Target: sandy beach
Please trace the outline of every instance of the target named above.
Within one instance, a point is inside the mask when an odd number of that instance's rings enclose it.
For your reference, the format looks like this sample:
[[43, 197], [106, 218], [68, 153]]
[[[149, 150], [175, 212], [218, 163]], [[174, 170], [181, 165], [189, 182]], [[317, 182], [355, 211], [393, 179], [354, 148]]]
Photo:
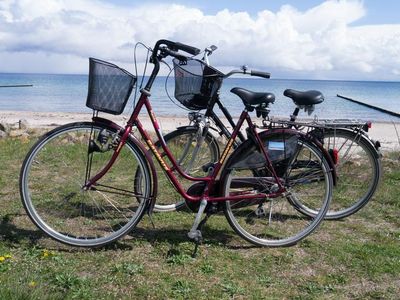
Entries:
[[[18, 125], [19, 120], [26, 120], [30, 128], [52, 128], [56, 126], [79, 121], [90, 121], [92, 116], [90, 113], [76, 113], [54, 112], [36, 112], [14, 111], [0, 111], [0, 123], [7, 123], [16, 126]], [[400, 150], [400, 145], [396, 129], [400, 135], [400, 122], [396, 123], [374, 122], [369, 132], [370, 137], [381, 142], [383, 151], [392, 150]], [[189, 122], [187, 117], [156, 116], [164, 133], [167, 133], [180, 126], [188, 125]], [[116, 116], [108, 114], [103, 114], [102, 116], [112, 120], [118, 124], [124, 125], [128, 117], [127, 115], [122, 115]], [[153, 128], [147, 115], [143, 115], [141, 121], [144, 126], [150, 130]]]
[[[29, 127], [36, 128], [53, 128], [57, 126], [73, 122], [84, 121], [90, 121], [92, 117], [92, 113], [76, 113], [54, 112], [37, 112], [15, 111], [0, 111], [0, 122], [18, 125], [19, 120], [27, 120]], [[161, 117], [157, 117], [164, 131], [169, 132], [180, 126], [187, 125], [189, 121], [186, 117]], [[128, 118], [128, 115], [123, 115], [99, 114], [99, 116], [109, 119], [120, 125], [125, 124]], [[146, 128], [151, 128], [151, 123], [147, 116], [142, 116], [141, 121]]]

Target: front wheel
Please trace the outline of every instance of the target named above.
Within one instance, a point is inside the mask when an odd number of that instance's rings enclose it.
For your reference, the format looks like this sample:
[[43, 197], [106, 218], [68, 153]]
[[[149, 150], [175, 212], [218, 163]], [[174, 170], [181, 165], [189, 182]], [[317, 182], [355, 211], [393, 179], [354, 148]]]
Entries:
[[[249, 200], [233, 200], [225, 202], [225, 215], [230, 225], [242, 238], [256, 245], [273, 247], [288, 246], [293, 245], [313, 232], [322, 221], [328, 208], [332, 195], [332, 188], [333, 184], [332, 173], [328, 162], [323, 156], [320, 150], [310, 142], [289, 134], [262, 135], [263, 143], [272, 159], [275, 171], [286, 188], [287, 193], [261, 199]], [[276, 181], [266, 166], [266, 162], [260, 163], [260, 158], [256, 164], [254, 152], [260, 157], [260, 153], [252, 142], [247, 141], [244, 149], [240, 147], [236, 150], [240, 155], [233, 153], [224, 170], [223, 179], [223, 192], [225, 196], [242, 195], [249, 195], [259, 193], [272, 194], [277, 188]], [[304, 215], [304, 210], [314, 212], [311, 216]]]
[[[57, 128], [44, 135], [33, 147], [26, 157], [21, 169], [20, 180], [20, 191], [22, 200], [27, 213], [33, 222], [42, 230], [51, 237], [63, 243], [74, 246], [91, 247], [101, 246], [114, 241], [130, 231], [140, 220], [144, 213], [151, 192], [151, 178], [147, 163], [139, 147], [129, 140], [123, 147], [116, 161], [109, 171], [89, 191], [82, 188], [88, 178], [98, 173], [109, 161], [118, 143], [119, 137], [117, 130], [102, 124], [85, 122], [68, 124]], [[135, 169], [139, 169], [143, 175], [140, 188], [134, 186]], [[140, 190], [140, 195], [134, 192]]]

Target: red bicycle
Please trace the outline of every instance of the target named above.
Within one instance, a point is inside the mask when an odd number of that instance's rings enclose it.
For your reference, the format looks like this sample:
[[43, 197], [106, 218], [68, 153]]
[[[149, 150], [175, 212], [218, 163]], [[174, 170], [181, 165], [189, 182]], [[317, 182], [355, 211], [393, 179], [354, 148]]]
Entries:
[[[183, 55], [180, 50], [196, 56], [201, 51], [191, 46], [160, 39], [155, 45], [150, 60], [154, 65], [152, 72], [129, 119], [124, 128], [97, 115], [99, 111], [115, 114], [122, 113], [136, 80], [135, 76], [112, 64], [94, 59], [90, 59], [88, 106], [95, 110], [92, 121], [67, 124], [45, 134], [30, 150], [23, 163], [20, 176], [20, 193], [25, 208], [32, 221], [49, 236], [59, 241], [73, 246], [92, 247], [101, 246], [116, 240], [133, 229], [146, 212], [151, 214], [160, 188], [157, 183], [157, 174], [149, 149], [174, 187], [188, 203], [197, 204], [198, 208], [194, 223], [188, 234], [189, 238], [199, 242], [202, 237], [200, 229], [209, 215], [223, 210], [230, 225], [241, 237], [254, 244], [262, 246], [286, 246], [295, 244], [315, 230], [324, 218], [332, 195], [333, 171], [327, 154], [321, 151], [322, 147], [295, 129], [283, 128], [279, 130], [258, 132], [248, 113], [265, 106], [272, 100], [270, 93], [257, 93], [238, 88], [232, 90], [243, 102], [244, 108], [228, 142], [218, 160], [207, 165], [207, 177], [196, 177], [186, 174], [174, 157], [174, 151], [180, 151], [179, 144], [169, 146], [165, 143], [149, 99], [153, 83], [158, 74], [161, 61], [169, 56], [176, 58], [181, 66], [186, 68], [187, 74], [175, 75], [175, 80], [179, 80], [181, 94], [186, 91], [187, 101], [205, 104], [210, 110], [214, 106], [217, 94], [225, 75], [202, 61]], [[139, 114], [144, 106], [147, 111], [161, 146], [157, 148], [140, 121]], [[248, 139], [232, 151], [234, 141], [245, 122]], [[131, 134], [134, 127], [138, 130], [146, 146]], [[186, 190], [178, 178], [183, 178], [194, 183]], [[258, 72], [265, 77], [270, 74]]]

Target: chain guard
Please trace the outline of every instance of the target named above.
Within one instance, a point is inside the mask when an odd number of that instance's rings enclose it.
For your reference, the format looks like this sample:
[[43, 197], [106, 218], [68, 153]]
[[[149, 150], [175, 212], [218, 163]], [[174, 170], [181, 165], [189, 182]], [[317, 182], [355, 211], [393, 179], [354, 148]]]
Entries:
[[[198, 182], [193, 184], [192, 184], [187, 191], [187, 194], [191, 196], [201, 196], [207, 183], [203, 182]], [[192, 211], [196, 213], [198, 212], [200, 204], [200, 201], [193, 201], [185, 200], [187, 207]], [[212, 212], [216, 210], [216, 208], [219, 208], [218, 202], [216, 203], [208, 202], [205, 211], [208, 212]], [[215, 189], [208, 195], [212, 196], [216, 196], [218, 195], [219, 187], [219, 181], [215, 184]]]

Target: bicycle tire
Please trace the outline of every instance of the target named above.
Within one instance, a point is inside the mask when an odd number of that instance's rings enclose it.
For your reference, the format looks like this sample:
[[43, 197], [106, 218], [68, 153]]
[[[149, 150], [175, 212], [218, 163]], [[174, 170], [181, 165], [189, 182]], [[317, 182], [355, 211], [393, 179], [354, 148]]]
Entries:
[[[230, 225], [237, 234], [250, 243], [260, 246], [277, 247], [290, 246], [298, 242], [313, 232], [323, 220], [328, 209], [332, 194], [333, 178], [329, 163], [323, 155], [320, 149], [311, 142], [299, 136], [297, 142], [297, 149], [291, 157], [284, 172], [274, 169], [280, 174], [280, 178], [288, 191], [287, 195], [283, 194], [278, 197], [267, 199], [226, 201], [224, 207], [224, 213]], [[271, 172], [262, 168], [255, 170], [253, 166], [245, 167], [236, 162], [243, 160], [251, 153], [258, 150], [254, 143], [250, 141], [246, 141], [231, 155], [221, 175], [223, 196], [228, 196], [236, 193], [240, 194], [266, 191], [270, 193], [276, 184], [271, 178], [261, 173], [267, 174]], [[294, 135], [287, 133], [280, 133], [276, 134], [265, 132], [261, 136], [264, 146], [270, 141], [288, 139]], [[292, 199], [301, 196], [303, 207], [298, 207]], [[308, 216], [300, 211], [304, 209], [315, 211], [314, 215]], [[305, 165], [304, 160], [310, 162]]]
[[357, 212], [369, 202], [379, 185], [381, 174], [381, 164], [380, 155], [368, 138], [358, 131], [347, 129], [327, 129], [324, 133], [324, 147], [329, 151], [335, 148], [338, 152], [339, 160], [336, 166], [338, 178], [337, 186], [333, 189], [333, 198], [328, 212], [324, 218], [333, 220], [347, 217]]
[[[174, 157], [182, 169], [189, 175], [196, 177], [206, 177], [208, 173], [201, 168], [209, 163], [216, 162], [219, 157], [219, 149], [218, 144], [215, 138], [211, 133], [207, 132], [203, 143], [199, 151], [190, 166], [188, 166], [194, 152], [194, 145], [200, 129], [196, 126], [186, 126], [177, 129], [165, 135], [164, 140], [173, 154]], [[169, 183], [168, 179], [157, 163], [156, 170], [157, 170], [159, 186], [163, 188], [163, 193], [158, 195], [156, 203], [154, 207], [154, 211], [161, 212], [165, 212], [179, 210], [185, 206], [185, 202], [182, 197]], [[185, 179], [176, 172], [176, 175], [184, 186], [189, 187], [192, 182]], [[162, 147], [159, 142], [154, 145], [158, 148]]]
[[[92, 176], [99, 172], [110, 159], [116, 146], [111, 144], [111, 140], [119, 136], [118, 130], [103, 124], [87, 122], [68, 124], [54, 129], [46, 134], [31, 148], [22, 165], [20, 176], [20, 194], [26, 212], [35, 225], [52, 238], [58, 241], [72, 246], [87, 247], [99, 247], [115, 241], [133, 229], [141, 219], [149, 202], [151, 187], [151, 178], [147, 162], [140, 148], [131, 140], [127, 141], [111, 169], [100, 179], [92, 189], [86, 190], [82, 189], [86, 179], [86, 167], [89, 159], [91, 160], [90, 169]], [[132, 173], [136, 168], [140, 168], [144, 179], [141, 186], [142, 196], [134, 195], [134, 177]], [[139, 203], [135, 198], [140, 199]]]

